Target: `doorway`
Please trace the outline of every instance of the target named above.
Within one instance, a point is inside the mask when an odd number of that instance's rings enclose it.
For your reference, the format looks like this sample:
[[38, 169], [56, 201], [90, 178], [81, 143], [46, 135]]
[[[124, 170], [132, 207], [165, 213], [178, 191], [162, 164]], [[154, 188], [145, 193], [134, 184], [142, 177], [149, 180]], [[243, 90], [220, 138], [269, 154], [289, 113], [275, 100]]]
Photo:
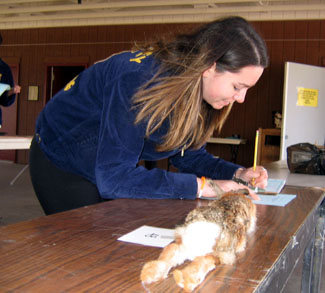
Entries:
[[47, 65], [46, 72], [46, 89], [45, 104], [58, 92], [68, 83], [87, 67], [87, 66], [83, 64], [84, 65]]

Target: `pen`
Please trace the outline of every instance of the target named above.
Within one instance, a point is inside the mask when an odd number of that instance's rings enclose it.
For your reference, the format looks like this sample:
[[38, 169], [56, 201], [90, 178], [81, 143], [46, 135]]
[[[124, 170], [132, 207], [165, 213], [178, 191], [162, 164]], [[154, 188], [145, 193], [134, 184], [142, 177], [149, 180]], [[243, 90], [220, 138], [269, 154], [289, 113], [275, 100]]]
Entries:
[[[254, 154], [254, 158], [253, 169], [255, 172], [256, 168], [257, 158], [258, 147], [259, 131], [260, 130], [256, 130], [255, 145]], [[252, 178], [252, 184], [254, 187], [255, 183], [255, 178]]]

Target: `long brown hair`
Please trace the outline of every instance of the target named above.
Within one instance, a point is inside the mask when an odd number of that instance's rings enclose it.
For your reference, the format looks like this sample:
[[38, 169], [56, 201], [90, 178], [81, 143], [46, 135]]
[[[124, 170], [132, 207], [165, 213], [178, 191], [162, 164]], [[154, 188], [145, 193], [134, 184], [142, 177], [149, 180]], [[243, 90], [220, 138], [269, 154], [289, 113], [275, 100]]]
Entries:
[[247, 21], [239, 17], [229, 17], [205, 25], [193, 33], [181, 35], [169, 42], [162, 39], [150, 45], [142, 46], [141, 50], [150, 50], [160, 65], [159, 70], [155, 76], [138, 90], [134, 97], [134, 104], [138, 111], [135, 123], [147, 120], [146, 136], [149, 136], [159, 128], [167, 118], [170, 124], [169, 129], [161, 145], [157, 146], [157, 151], [168, 151], [186, 146], [196, 149], [202, 146], [209, 138], [215, 129], [220, 131], [231, 109], [232, 103], [220, 110], [216, 110], [203, 100], [202, 93], [202, 73], [216, 62], [216, 70], [220, 72], [228, 71], [237, 72], [243, 67], [251, 65], [266, 67], [268, 60], [265, 43], [253, 28]]

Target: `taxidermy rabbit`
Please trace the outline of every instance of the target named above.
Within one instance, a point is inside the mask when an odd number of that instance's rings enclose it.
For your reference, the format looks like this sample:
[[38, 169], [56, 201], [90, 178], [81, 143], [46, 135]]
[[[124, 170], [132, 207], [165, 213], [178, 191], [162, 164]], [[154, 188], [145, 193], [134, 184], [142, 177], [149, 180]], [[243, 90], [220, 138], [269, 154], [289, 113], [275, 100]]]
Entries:
[[186, 291], [191, 291], [203, 281], [208, 272], [214, 269], [218, 263], [231, 265], [235, 262], [236, 254], [245, 250], [247, 234], [255, 230], [256, 218], [256, 208], [252, 201], [242, 193], [238, 192], [227, 192], [220, 199], [214, 200], [207, 206], [199, 207], [191, 211], [187, 216], [183, 225], [176, 227], [175, 232], [175, 241], [164, 248], [157, 260], [147, 262], [142, 269], [141, 276], [141, 280], [144, 285], [166, 278], [170, 269], [188, 260], [192, 261], [186, 267], [180, 270], [176, 269], [172, 272], [176, 283]]

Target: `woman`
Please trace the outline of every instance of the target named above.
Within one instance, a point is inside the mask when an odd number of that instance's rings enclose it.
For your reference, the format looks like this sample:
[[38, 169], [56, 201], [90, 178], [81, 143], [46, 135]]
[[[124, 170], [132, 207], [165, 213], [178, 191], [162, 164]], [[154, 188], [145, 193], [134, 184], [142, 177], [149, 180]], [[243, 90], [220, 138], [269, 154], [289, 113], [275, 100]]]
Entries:
[[[180, 35], [170, 42], [159, 41], [134, 52], [124, 52], [97, 63], [87, 69], [74, 79], [49, 102], [38, 117], [35, 136], [30, 151], [30, 172], [35, 191], [45, 212], [49, 214], [98, 202], [104, 199], [126, 198], [179, 199], [194, 199], [198, 196], [216, 196], [225, 191], [242, 189], [243, 185], [231, 180], [236, 177], [249, 182], [254, 178], [256, 186], [265, 187], [268, 173], [261, 167], [246, 169], [238, 165], [215, 158], [206, 152], [204, 145], [215, 129], [221, 129], [235, 101], [243, 103], [247, 89], [257, 82], [268, 62], [265, 44], [261, 38], [243, 18], [230, 17], [207, 24], [192, 34]], [[148, 170], [138, 164], [140, 160], [154, 161], [166, 158], [180, 171], [176, 173], [158, 169]], [[257, 200], [257, 195], [250, 191], [251, 196]]]
[[[11, 69], [7, 63], [5, 62], [0, 58], [0, 83], [6, 84], [10, 86], [10, 89], [1, 93], [0, 94], [0, 105], [3, 106], [7, 107], [11, 105], [15, 102], [16, 94], [20, 93], [21, 89], [20, 85], [15, 85], [11, 70]], [[2, 125], [2, 115], [1, 106], [0, 108], [0, 129]], [[0, 45], [2, 44], [3, 38], [2, 40], [2, 36], [0, 33]]]

